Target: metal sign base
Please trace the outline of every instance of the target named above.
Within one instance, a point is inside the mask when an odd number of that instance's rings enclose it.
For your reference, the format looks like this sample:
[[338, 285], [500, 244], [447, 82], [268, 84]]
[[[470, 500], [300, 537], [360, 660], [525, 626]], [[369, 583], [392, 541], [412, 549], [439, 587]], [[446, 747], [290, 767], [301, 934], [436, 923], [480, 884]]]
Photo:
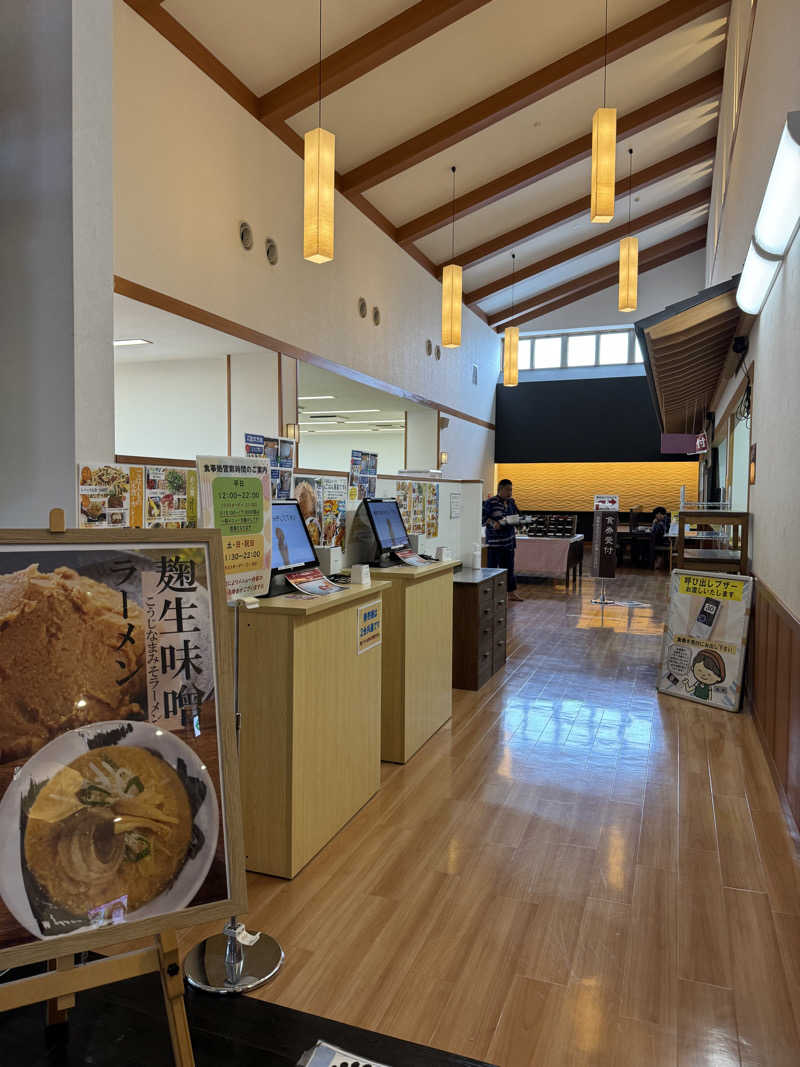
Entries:
[[[247, 993], [257, 988], [276, 976], [285, 960], [284, 951], [276, 939], [265, 933], [250, 934], [247, 930], [239, 931], [237, 917], [233, 915], [226, 924], [222, 933], [214, 935], [200, 942], [191, 949], [184, 962], [185, 976], [190, 985], [201, 990], [222, 995]], [[237, 599], [234, 615], [234, 699], [237, 754], [240, 744], [241, 713], [239, 707], [238, 674], [239, 644], [239, 618], [241, 601]]]
[[225, 932], [209, 937], [192, 948], [184, 962], [185, 975], [190, 985], [203, 991], [222, 995], [249, 993], [276, 976], [284, 961], [284, 953], [279, 943], [271, 936], [262, 933], [254, 944], [246, 945], [239, 942], [231, 929], [227, 925]]
[[593, 598], [591, 601], [592, 604], [605, 605], [612, 605], [616, 603], [615, 601], [606, 598], [605, 587], [606, 578], [600, 578], [599, 580], [601, 584], [601, 592], [599, 598]]

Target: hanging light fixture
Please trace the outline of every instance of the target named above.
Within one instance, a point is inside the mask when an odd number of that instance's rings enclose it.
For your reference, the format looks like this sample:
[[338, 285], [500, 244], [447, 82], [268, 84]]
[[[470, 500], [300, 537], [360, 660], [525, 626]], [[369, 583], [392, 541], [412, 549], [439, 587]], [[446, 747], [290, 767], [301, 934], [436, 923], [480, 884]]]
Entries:
[[334, 255], [334, 195], [335, 173], [335, 138], [332, 133], [322, 128], [321, 116], [322, 96], [322, 0], [319, 2], [319, 80], [318, 127], [306, 133], [304, 141], [304, 217], [303, 254], [305, 259], [317, 263], [332, 261]]
[[[504, 332], [503, 359], [503, 385], [509, 387], [518, 385], [518, 363], [519, 329], [514, 326], [508, 326]], [[514, 311], [514, 287], [515, 253], [512, 253], [512, 288], [511, 311], [512, 318]]]
[[619, 252], [619, 284], [618, 307], [621, 312], [631, 312], [637, 310], [638, 282], [638, 238], [630, 235], [631, 223], [632, 156], [634, 150], [629, 147], [629, 157], [628, 232], [628, 236], [621, 238]]
[[[461, 339], [462, 279], [462, 267], [454, 263], [450, 263], [443, 268], [442, 281], [442, 346], [448, 348], [460, 347]], [[455, 194], [455, 179], [456, 167], [452, 165], [451, 169], [453, 176], [452, 211], [452, 238], [451, 258], [455, 259], [454, 252]]]
[[615, 186], [616, 137], [617, 109], [606, 107], [608, 33], [608, 0], [605, 2], [605, 46], [603, 80], [603, 106], [594, 112], [592, 127], [592, 152], [591, 175], [590, 221], [594, 223], [608, 223], [614, 218]]

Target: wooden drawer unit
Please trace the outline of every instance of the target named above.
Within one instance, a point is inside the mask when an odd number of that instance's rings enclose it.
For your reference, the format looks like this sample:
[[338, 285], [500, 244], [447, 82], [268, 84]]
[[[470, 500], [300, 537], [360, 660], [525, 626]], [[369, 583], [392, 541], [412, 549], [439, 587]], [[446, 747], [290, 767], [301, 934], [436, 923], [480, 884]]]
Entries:
[[506, 571], [501, 569], [472, 570], [463, 568], [454, 574], [453, 649], [453, 687], [471, 690], [479, 690], [504, 663], [506, 658]]

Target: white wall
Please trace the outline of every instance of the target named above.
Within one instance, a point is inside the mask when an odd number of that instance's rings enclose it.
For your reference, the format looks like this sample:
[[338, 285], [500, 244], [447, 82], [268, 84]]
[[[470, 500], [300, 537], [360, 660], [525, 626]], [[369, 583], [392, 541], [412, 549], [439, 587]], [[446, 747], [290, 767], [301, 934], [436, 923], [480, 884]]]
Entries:
[[407, 408], [407, 429], [406, 464], [408, 469], [427, 470], [438, 468], [437, 441], [437, 428], [438, 414], [437, 410], [419, 405], [414, 405]]
[[301, 433], [299, 452], [299, 467], [311, 469], [349, 471], [351, 451], [356, 450], [377, 452], [379, 474], [395, 474], [404, 467], [404, 431], [375, 433], [367, 431], [360, 433], [342, 434]]
[[[227, 373], [225, 356], [215, 358], [119, 363], [116, 368], [116, 450], [117, 454], [191, 460], [199, 454], [227, 455]], [[103, 455], [80, 457], [91, 461], [105, 461], [110, 457]]]
[[[265, 350], [260, 353], [231, 355], [231, 451], [233, 455], [244, 455], [244, 433], [260, 433], [266, 435], [280, 435], [278, 423], [277, 366], [278, 357], [276, 353]], [[295, 421], [293, 417], [286, 421]]]
[[[750, 357], [755, 363], [751, 440], [757, 445], [757, 480], [750, 492], [753, 571], [800, 617], [800, 567], [797, 562], [796, 532], [800, 523], [800, 422], [797, 411], [800, 394], [800, 362], [797, 343], [800, 336], [800, 240], [795, 239], [771, 294], [750, 335]], [[744, 92], [716, 255], [709, 249], [709, 276], [713, 283], [720, 282], [741, 270], [787, 111], [800, 107], [800, 65], [797, 58], [797, 43], [800, 39], [800, 4], [795, 0], [759, 0]], [[716, 409], [720, 415], [737, 382], [729, 382]]]
[[636, 312], [628, 314], [618, 311], [617, 290], [614, 286], [543, 316], [531, 320], [520, 330], [564, 330], [572, 328], [623, 325], [632, 326], [635, 321], [663, 311], [668, 305], [692, 297], [705, 286], [705, 252], [699, 251], [640, 275], [638, 289], [638, 307]]
[[[438, 361], [425, 355], [425, 339], [439, 339], [442, 287], [341, 196], [336, 198], [336, 254], [334, 262], [319, 266], [302, 260], [302, 161], [120, 0], [116, 0], [114, 62], [115, 273], [387, 382], [491, 422], [500, 354], [496, 334], [469, 310], [464, 310], [462, 347]], [[381, 309], [382, 322], [379, 328], [356, 313], [360, 296]], [[255, 249], [245, 253], [237, 238], [240, 219], [250, 222], [256, 238]], [[279, 265], [269, 267], [262, 248], [267, 234], [278, 242]], [[479, 364], [479, 387], [471, 385], [471, 364]]]
[[467, 478], [480, 478], [488, 492], [494, 481], [494, 432], [488, 432], [473, 423], [450, 416], [445, 416], [450, 418], [449, 425], [440, 431], [440, 449], [448, 452], [448, 461], [443, 472], [445, 476], [456, 479]]
[[96, 442], [106, 455], [113, 453], [113, 362], [111, 344], [111, 194], [110, 171], [111, 75], [111, 0], [73, 6], [71, 0], [31, 0], [0, 5], [0, 97], [3, 111], [0, 186], [3, 237], [0, 253], [0, 320], [4, 334], [0, 371], [0, 451], [4, 467], [0, 482], [0, 527], [42, 527], [51, 507], [62, 506], [70, 524], [75, 525], [75, 482], [77, 454], [86, 442]]

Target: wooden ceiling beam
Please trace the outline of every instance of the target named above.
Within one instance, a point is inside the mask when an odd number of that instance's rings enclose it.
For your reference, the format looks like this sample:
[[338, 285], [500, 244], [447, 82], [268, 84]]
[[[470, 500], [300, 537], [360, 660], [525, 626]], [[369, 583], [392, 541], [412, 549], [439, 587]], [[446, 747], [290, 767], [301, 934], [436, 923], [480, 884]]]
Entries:
[[520, 80], [351, 170], [344, 177], [346, 188], [363, 192], [529, 106], [578, 80], [602, 69], [605, 61], [612, 63], [688, 23], [719, 6], [718, 0], [668, 0], [658, 7], [610, 32], [606, 38], [602, 36]]
[[695, 367], [710, 359], [718, 359], [721, 353], [723, 357], [727, 354], [729, 346], [725, 341], [718, 342], [693, 350], [688, 350], [682, 359], [675, 358], [668, 363], [651, 354], [651, 363], [654, 369], [654, 375], [659, 379], [684, 373], [688, 368]]
[[[618, 263], [614, 263], [539, 294], [515, 308], [513, 316], [510, 308], [489, 316], [488, 322], [499, 334], [508, 326], [523, 324], [584, 297], [612, 286], [618, 278]], [[639, 274], [644, 273], [704, 247], [706, 240], [706, 226], [701, 226], [652, 247], [642, 252], [639, 259]]]
[[529, 266], [503, 276], [463, 295], [464, 304], [472, 305], [494, 294], [511, 288], [512, 284], [524, 281], [557, 266], [612, 244], [631, 234], [636, 234], [700, 208], [709, 206], [711, 195], [711, 185], [638, 217], [630, 223], [611, 228], [604, 227], [594, 236], [537, 261]]
[[[591, 198], [587, 195], [525, 223], [490, 240], [456, 255], [454, 262], [467, 269], [513, 248], [521, 243], [589, 212]], [[648, 167], [634, 175], [631, 182], [631, 191], [636, 192], [703, 163], [713, 163], [716, 149], [716, 139], [712, 138]], [[615, 194], [618, 198], [628, 194], [628, 178], [622, 178], [616, 184]], [[445, 263], [437, 265], [439, 276]]]
[[[590, 157], [592, 137], [590, 132], [570, 142], [490, 181], [456, 198], [455, 203], [448, 201], [398, 227], [397, 240], [403, 244], [415, 241], [451, 223], [454, 217], [458, 220]], [[617, 141], [633, 136], [697, 105], [719, 97], [722, 89], [723, 71], [719, 70], [638, 109], [619, 119], [617, 127]]]
[[[488, 3], [492, 0], [421, 0], [412, 6], [323, 59], [321, 87], [323, 98], [340, 89]], [[259, 106], [261, 119], [287, 119], [316, 102], [320, 92], [320, 64], [315, 64], [260, 97]]]

